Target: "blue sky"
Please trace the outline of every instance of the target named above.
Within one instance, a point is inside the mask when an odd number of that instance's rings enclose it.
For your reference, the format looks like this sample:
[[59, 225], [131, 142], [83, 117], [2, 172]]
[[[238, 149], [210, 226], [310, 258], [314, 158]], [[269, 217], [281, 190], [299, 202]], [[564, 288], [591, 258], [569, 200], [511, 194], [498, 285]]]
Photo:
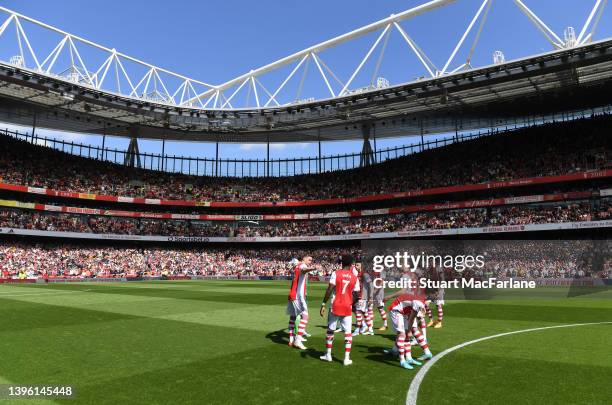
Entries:
[[[217, 84], [317, 43], [422, 3], [425, 0], [332, 0], [287, 1], [273, 0], [246, 1], [230, 0], [121, 1], [107, 0], [89, 5], [77, 0], [6, 0], [0, 2], [3, 6], [150, 63], [210, 83]], [[508, 60], [552, 50], [544, 38], [510, 0], [495, 0], [473, 59], [474, 66], [490, 65], [494, 50], [502, 50]], [[454, 4], [403, 23], [402, 27], [410, 34], [437, 66], [442, 67], [482, 1], [478, 0], [459, 0]], [[522, 0], [561, 37], [566, 26], [573, 26], [579, 32], [596, 0]], [[397, 32], [392, 32], [378, 73], [393, 83], [406, 82], [426, 73]], [[375, 33], [321, 54], [327, 64], [345, 82], [376, 38]], [[214, 157], [214, 146], [202, 144], [167, 143], [166, 152], [170, 154]], [[265, 145], [221, 145], [222, 157], [265, 157]], [[272, 157], [316, 155], [318, 146], [309, 144], [284, 144], [272, 146]], [[302, 97], [320, 97], [325, 95], [325, 88], [312, 65], [303, 85]], [[333, 154], [358, 151], [361, 147], [361, 142], [324, 143], [323, 154]], [[596, 34], [596, 39], [612, 37], [612, 12], [607, 7]], [[368, 84], [378, 56], [377, 52], [356, 79], [355, 87]], [[55, 43], [43, 32], [32, 29], [28, 34], [34, 46], [48, 46]], [[100, 137], [42, 132], [46, 135], [78, 140], [87, 143], [100, 144]], [[464, 62], [472, 42], [475, 29], [455, 58], [453, 68]], [[160, 152], [160, 141], [141, 141], [141, 151]], [[414, 142], [413, 139], [378, 140], [378, 148]], [[261, 80], [270, 87], [282, 81], [281, 72]], [[125, 148], [128, 140], [115, 138], [106, 140], [111, 147]], [[0, 37], [0, 59], [8, 59], [11, 52]]]

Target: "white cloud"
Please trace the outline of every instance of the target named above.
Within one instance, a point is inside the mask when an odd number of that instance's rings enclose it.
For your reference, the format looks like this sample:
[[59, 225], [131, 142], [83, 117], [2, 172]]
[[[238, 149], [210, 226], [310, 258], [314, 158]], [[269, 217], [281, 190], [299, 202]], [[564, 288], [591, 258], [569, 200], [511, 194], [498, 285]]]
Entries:
[[[54, 130], [50, 130], [42, 128], [36, 128], [35, 133], [37, 136], [50, 138], [51, 139], [56, 138], [54, 139], [69, 141], [67, 142], [80, 141], [86, 139], [87, 135], [79, 133], [69, 132], [62, 132]], [[28, 126], [22, 126], [11, 124], [5, 123], [1, 123], [0, 128], [4, 129], [8, 129], [9, 131], [16, 132], [23, 134], [31, 134], [33, 128]]]
[[[307, 143], [270, 143], [270, 149], [275, 150], [285, 150], [293, 148], [294, 149], [306, 149], [309, 144]], [[239, 149], [246, 151], [258, 150], [262, 150], [266, 149], [267, 145], [262, 143], [256, 144], [240, 144]]]
[[65, 132], [67, 133], [57, 133], [55, 134], [58, 139], [61, 139], [67, 141], [81, 141], [85, 139], [86, 139], [86, 135], [78, 133], [71, 133]]

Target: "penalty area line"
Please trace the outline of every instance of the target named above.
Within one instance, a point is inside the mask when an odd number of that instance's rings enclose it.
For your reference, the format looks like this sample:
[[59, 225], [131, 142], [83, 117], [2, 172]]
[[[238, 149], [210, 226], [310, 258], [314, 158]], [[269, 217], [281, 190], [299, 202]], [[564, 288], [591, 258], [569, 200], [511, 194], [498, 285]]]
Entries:
[[559, 325], [526, 329], [498, 334], [484, 337], [462, 343], [447, 349], [436, 355], [429, 361], [423, 365], [412, 380], [407, 394], [406, 405], [417, 405], [418, 393], [421, 384], [427, 373], [436, 362], [445, 356], [457, 350], [470, 345], [484, 341], [510, 335], [546, 330], [552, 329], [576, 327], [593, 325], [612, 324], [612, 321], [608, 321], [604, 322], [583, 323]]

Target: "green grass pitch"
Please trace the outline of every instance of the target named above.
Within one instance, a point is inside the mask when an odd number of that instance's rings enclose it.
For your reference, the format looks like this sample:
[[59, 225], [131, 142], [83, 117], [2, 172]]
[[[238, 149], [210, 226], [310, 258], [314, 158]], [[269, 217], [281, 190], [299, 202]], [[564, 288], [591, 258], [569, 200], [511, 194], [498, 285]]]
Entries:
[[[310, 313], [308, 351], [303, 352], [286, 346], [287, 319], [285, 311], [288, 282], [242, 281], [181, 281], [175, 282], [89, 283], [45, 285], [0, 285], [0, 384], [67, 384], [75, 386], [75, 399], [55, 402], [80, 403], [180, 404], [185, 403], [212, 404], [404, 404], [409, 385], [417, 370], [401, 369], [396, 360], [382, 353], [383, 348], [393, 346], [393, 333], [354, 337], [352, 354], [353, 366], [342, 366], [343, 341], [339, 334], [334, 343], [335, 363], [323, 363], [317, 358], [324, 350], [325, 321], [317, 312], [326, 285], [312, 282], [309, 286]], [[539, 331], [491, 339], [454, 351], [434, 365], [424, 379], [419, 392], [419, 404], [489, 404], [493, 403], [582, 404], [609, 404], [612, 397], [612, 324]], [[563, 324], [612, 321], [612, 295], [604, 293], [567, 299], [472, 301], [452, 301], [445, 306], [444, 328], [427, 330], [433, 354], [463, 342], [504, 332]], [[380, 317], [375, 313], [375, 327], [380, 326]], [[45, 401], [18, 401], [22, 404]]]

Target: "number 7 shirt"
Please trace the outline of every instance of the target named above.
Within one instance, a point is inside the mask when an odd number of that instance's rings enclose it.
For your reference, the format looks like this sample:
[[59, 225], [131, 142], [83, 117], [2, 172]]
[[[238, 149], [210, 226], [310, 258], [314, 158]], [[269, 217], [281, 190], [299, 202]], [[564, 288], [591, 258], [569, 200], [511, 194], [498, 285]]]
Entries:
[[334, 286], [335, 296], [332, 306], [332, 313], [337, 316], [352, 316], [353, 295], [353, 291], [359, 291], [359, 281], [351, 269], [343, 269], [341, 270], [337, 270], [332, 273], [329, 283]]

